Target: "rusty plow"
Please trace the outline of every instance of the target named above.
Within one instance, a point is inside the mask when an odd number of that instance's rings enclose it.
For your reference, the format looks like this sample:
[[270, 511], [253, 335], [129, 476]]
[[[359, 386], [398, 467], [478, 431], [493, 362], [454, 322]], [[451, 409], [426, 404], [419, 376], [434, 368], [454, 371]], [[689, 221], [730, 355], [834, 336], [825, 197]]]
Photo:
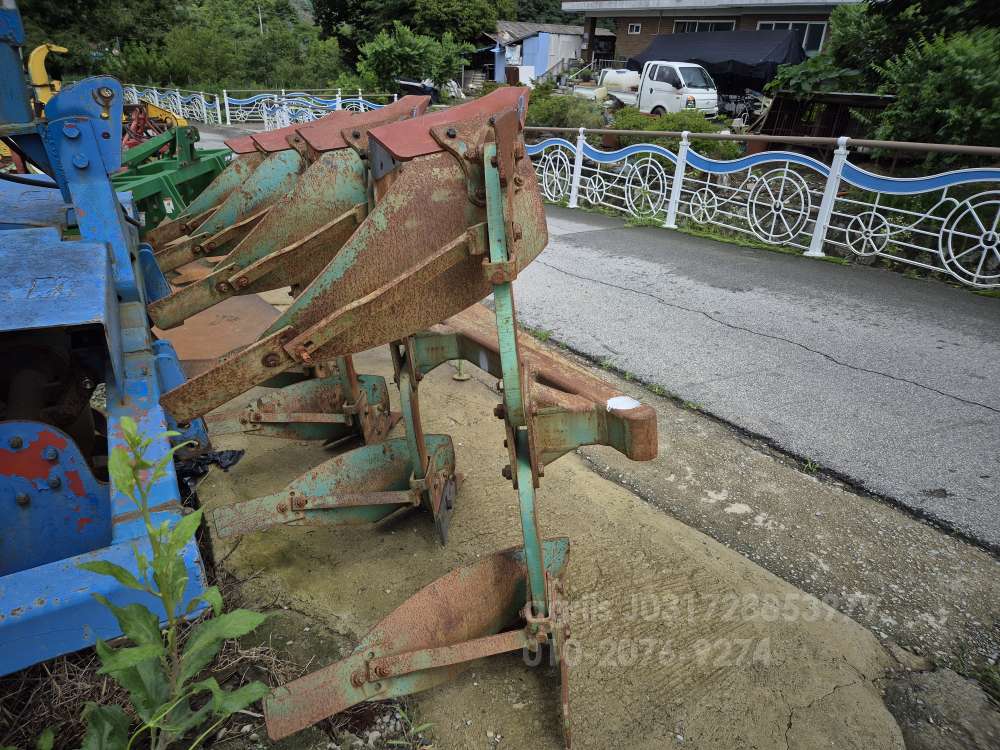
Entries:
[[[495, 93], [518, 98], [499, 111], [465, 121], [432, 121], [428, 139], [414, 122], [371, 133], [376, 192], [384, 196], [339, 258], [349, 253], [360, 261], [369, 247], [396, 247], [377, 242], [387, 234], [406, 237], [419, 245], [422, 239], [407, 229], [416, 225], [407, 209], [434, 203], [434, 194], [466, 197], [464, 224], [443, 218], [424, 232], [436, 241], [417, 258], [410, 276], [358, 272], [345, 266], [325, 286], [312, 288], [312, 300], [329, 295], [323, 315], [290, 314], [276, 324], [271, 335], [282, 351], [268, 350], [263, 338], [253, 356], [273, 352], [293, 362], [302, 356], [370, 345], [401, 332], [411, 334], [393, 344], [393, 357], [403, 401], [423, 375], [448, 360], [464, 359], [502, 380], [502, 400], [493, 413], [504, 421], [509, 464], [504, 471], [518, 495], [523, 544], [458, 569], [420, 590], [372, 628], [350, 656], [273, 690], [263, 703], [270, 737], [277, 740], [361, 702], [403, 696], [438, 686], [480, 658], [521, 650], [535, 664], [543, 651], [560, 667], [562, 719], [567, 747], [570, 743], [568, 665], [569, 627], [564, 605], [568, 538], [543, 539], [536, 519], [536, 492], [546, 464], [581, 445], [608, 444], [636, 461], [652, 459], [657, 449], [655, 412], [518, 334], [511, 282], [547, 241], [535, 177], [524, 157], [520, 115], [527, 92], [504, 88]], [[478, 307], [459, 312], [492, 291], [496, 311]], [[421, 179], [420, 158], [434, 165], [436, 180], [431, 184]], [[348, 302], [343, 296], [361, 277], [369, 279]], [[386, 222], [365, 227], [381, 209]], [[412, 202], [413, 190], [424, 186], [422, 201]], [[421, 270], [442, 259], [432, 273]], [[367, 241], [351, 248], [360, 233]], [[432, 217], [446, 216], [443, 206]]]

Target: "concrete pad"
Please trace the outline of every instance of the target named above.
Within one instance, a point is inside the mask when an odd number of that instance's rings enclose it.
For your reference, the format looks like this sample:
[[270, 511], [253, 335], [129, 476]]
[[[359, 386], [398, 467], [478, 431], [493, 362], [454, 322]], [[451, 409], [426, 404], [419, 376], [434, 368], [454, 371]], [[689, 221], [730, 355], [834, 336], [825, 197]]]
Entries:
[[[569, 535], [572, 545], [568, 571], [576, 665], [569, 685], [575, 748], [786, 748], [904, 748], [899, 730], [883, 704], [876, 683], [892, 662], [873, 636], [856, 623], [592, 471], [580, 455], [572, 454], [547, 467], [539, 494], [539, 518], [545, 535]], [[420, 387], [426, 431], [452, 434], [465, 483], [459, 493], [448, 547], [438, 546], [430, 519], [416, 511], [374, 527], [282, 528], [246, 536], [236, 545], [215, 539], [215, 559], [238, 579], [250, 579], [243, 592], [263, 608], [274, 602], [314, 617], [353, 640], [418, 589], [457, 566], [520, 542], [515, 493], [499, 474], [505, 459], [502, 424], [490, 416], [497, 397], [485, 375], [457, 384], [446, 366], [430, 374]], [[517, 654], [478, 662], [452, 684], [415, 696], [416, 710], [441, 748], [559, 748], [558, 675], [551, 667], [528, 668]], [[216, 448], [246, 447], [248, 454], [227, 475], [213, 470], [198, 491], [207, 508], [275, 491], [326, 456], [323, 447], [293, 441], [227, 436], [216, 440]], [[389, 357], [384, 350], [357, 357], [358, 371], [389, 375]]]

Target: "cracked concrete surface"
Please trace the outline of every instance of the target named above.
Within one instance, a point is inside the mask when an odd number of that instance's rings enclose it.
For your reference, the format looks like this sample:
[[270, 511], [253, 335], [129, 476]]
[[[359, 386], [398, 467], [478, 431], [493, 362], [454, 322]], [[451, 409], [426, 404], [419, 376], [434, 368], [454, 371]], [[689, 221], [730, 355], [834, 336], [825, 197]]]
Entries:
[[[574, 748], [610, 749], [716, 748], [903, 750], [900, 731], [882, 703], [877, 682], [894, 663], [869, 632], [858, 624], [594, 472], [580, 455], [568, 454], [546, 468], [537, 501], [543, 535], [568, 535], [572, 541], [568, 573], [575, 664], [570, 682]], [[472, 368], [473, 380], [456, 384], [447, 365], [429, 374], [421, 384], [421, 410], [427, 431], [453, 435], [459, 468], [467, 477], [458, 495], [447, 547], [440, 548], [430, 522], [422, 512], [402, 513], [377, 526], [276, 528], [245, 536], [234, 550], [231, 543], [214, 539], [216, 557], [235, 578], [246, 581], [246, 598], [308, 614], [352, 643], [408, 596], [453, 568], [520, 542], [515, 492], [499, 475], [506, 458], [502, 423], [490, 416], [497, 399], [493, 381]], [[527, 668], [518, 653], [479, 661], [455, 681], [413, 697], [413, 708], [442, 750], [485, 748], [561, 748], [558, 672], [550, 667]], [[226, 474], [213, 470], [198, 491], [206, 508], [275, 491], [329, 454], [319, 444], [227, 435], [214, 441], [216, 448], [247, 448], [247, 456]], [[358, 372], [388, 375], [391, 366], [385, 350], [357, 357]], [[293, 647], [315, 655], [312, 670], [335, 657], [327, 648], [310, 648], [299, 631]], [[781, 485], [799, 472], [785, 466], [768, 479]], [[669, 436], [661, 434], [661, 451], [669, 450]]]
[[636, 375], [793, 454], [808, 459], [994, 550], [1000, 549], [1000, 392], [995, 386], [995, 367], [1000, 358], [1000, 300], [973, 295], [969, 291], [868, 268], [848, 267], [707, 240], [655, 228], [626, 228], [619, 219], [549, 206], [550, 245], [520, 276], [515, 291], [523, 323], [552, 332], [553, 338], [590, 357]]

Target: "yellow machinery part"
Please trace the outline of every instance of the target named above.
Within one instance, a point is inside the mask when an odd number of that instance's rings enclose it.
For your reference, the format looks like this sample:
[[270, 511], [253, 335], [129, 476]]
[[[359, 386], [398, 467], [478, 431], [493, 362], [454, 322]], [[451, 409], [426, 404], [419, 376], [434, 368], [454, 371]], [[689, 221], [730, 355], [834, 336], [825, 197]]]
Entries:
[[51, 43], [45, 43], [37, 47], [30, 53], [28, 61], [28, 68], [30, 83], [34, 90], [36, 100], [43, 105], [56, 93], [61, 90], [61, 81], [50, 78], [45, 66], [45, 59], [49, 52], [64, 53], [68, 52], [67, 48]]

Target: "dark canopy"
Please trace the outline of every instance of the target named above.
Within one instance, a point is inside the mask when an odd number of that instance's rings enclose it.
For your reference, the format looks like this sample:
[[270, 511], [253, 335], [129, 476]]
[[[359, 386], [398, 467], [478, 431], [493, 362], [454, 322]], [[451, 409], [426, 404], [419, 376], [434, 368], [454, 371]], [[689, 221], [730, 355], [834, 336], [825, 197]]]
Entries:
[[696, 63], [707, 69], [716, 81], [720, 91], [729, 93], [742, 92], [744, 88], [760, 89], [775, 76], [778, 65], [800, 63], [806, 59], [800, 34], [791, 30], [770, 31], [731, 31], [684, 33], [657, 35], [642, 53], [628, 60], [628, 68], [640, 71], [644, 63], [653, 60]]

